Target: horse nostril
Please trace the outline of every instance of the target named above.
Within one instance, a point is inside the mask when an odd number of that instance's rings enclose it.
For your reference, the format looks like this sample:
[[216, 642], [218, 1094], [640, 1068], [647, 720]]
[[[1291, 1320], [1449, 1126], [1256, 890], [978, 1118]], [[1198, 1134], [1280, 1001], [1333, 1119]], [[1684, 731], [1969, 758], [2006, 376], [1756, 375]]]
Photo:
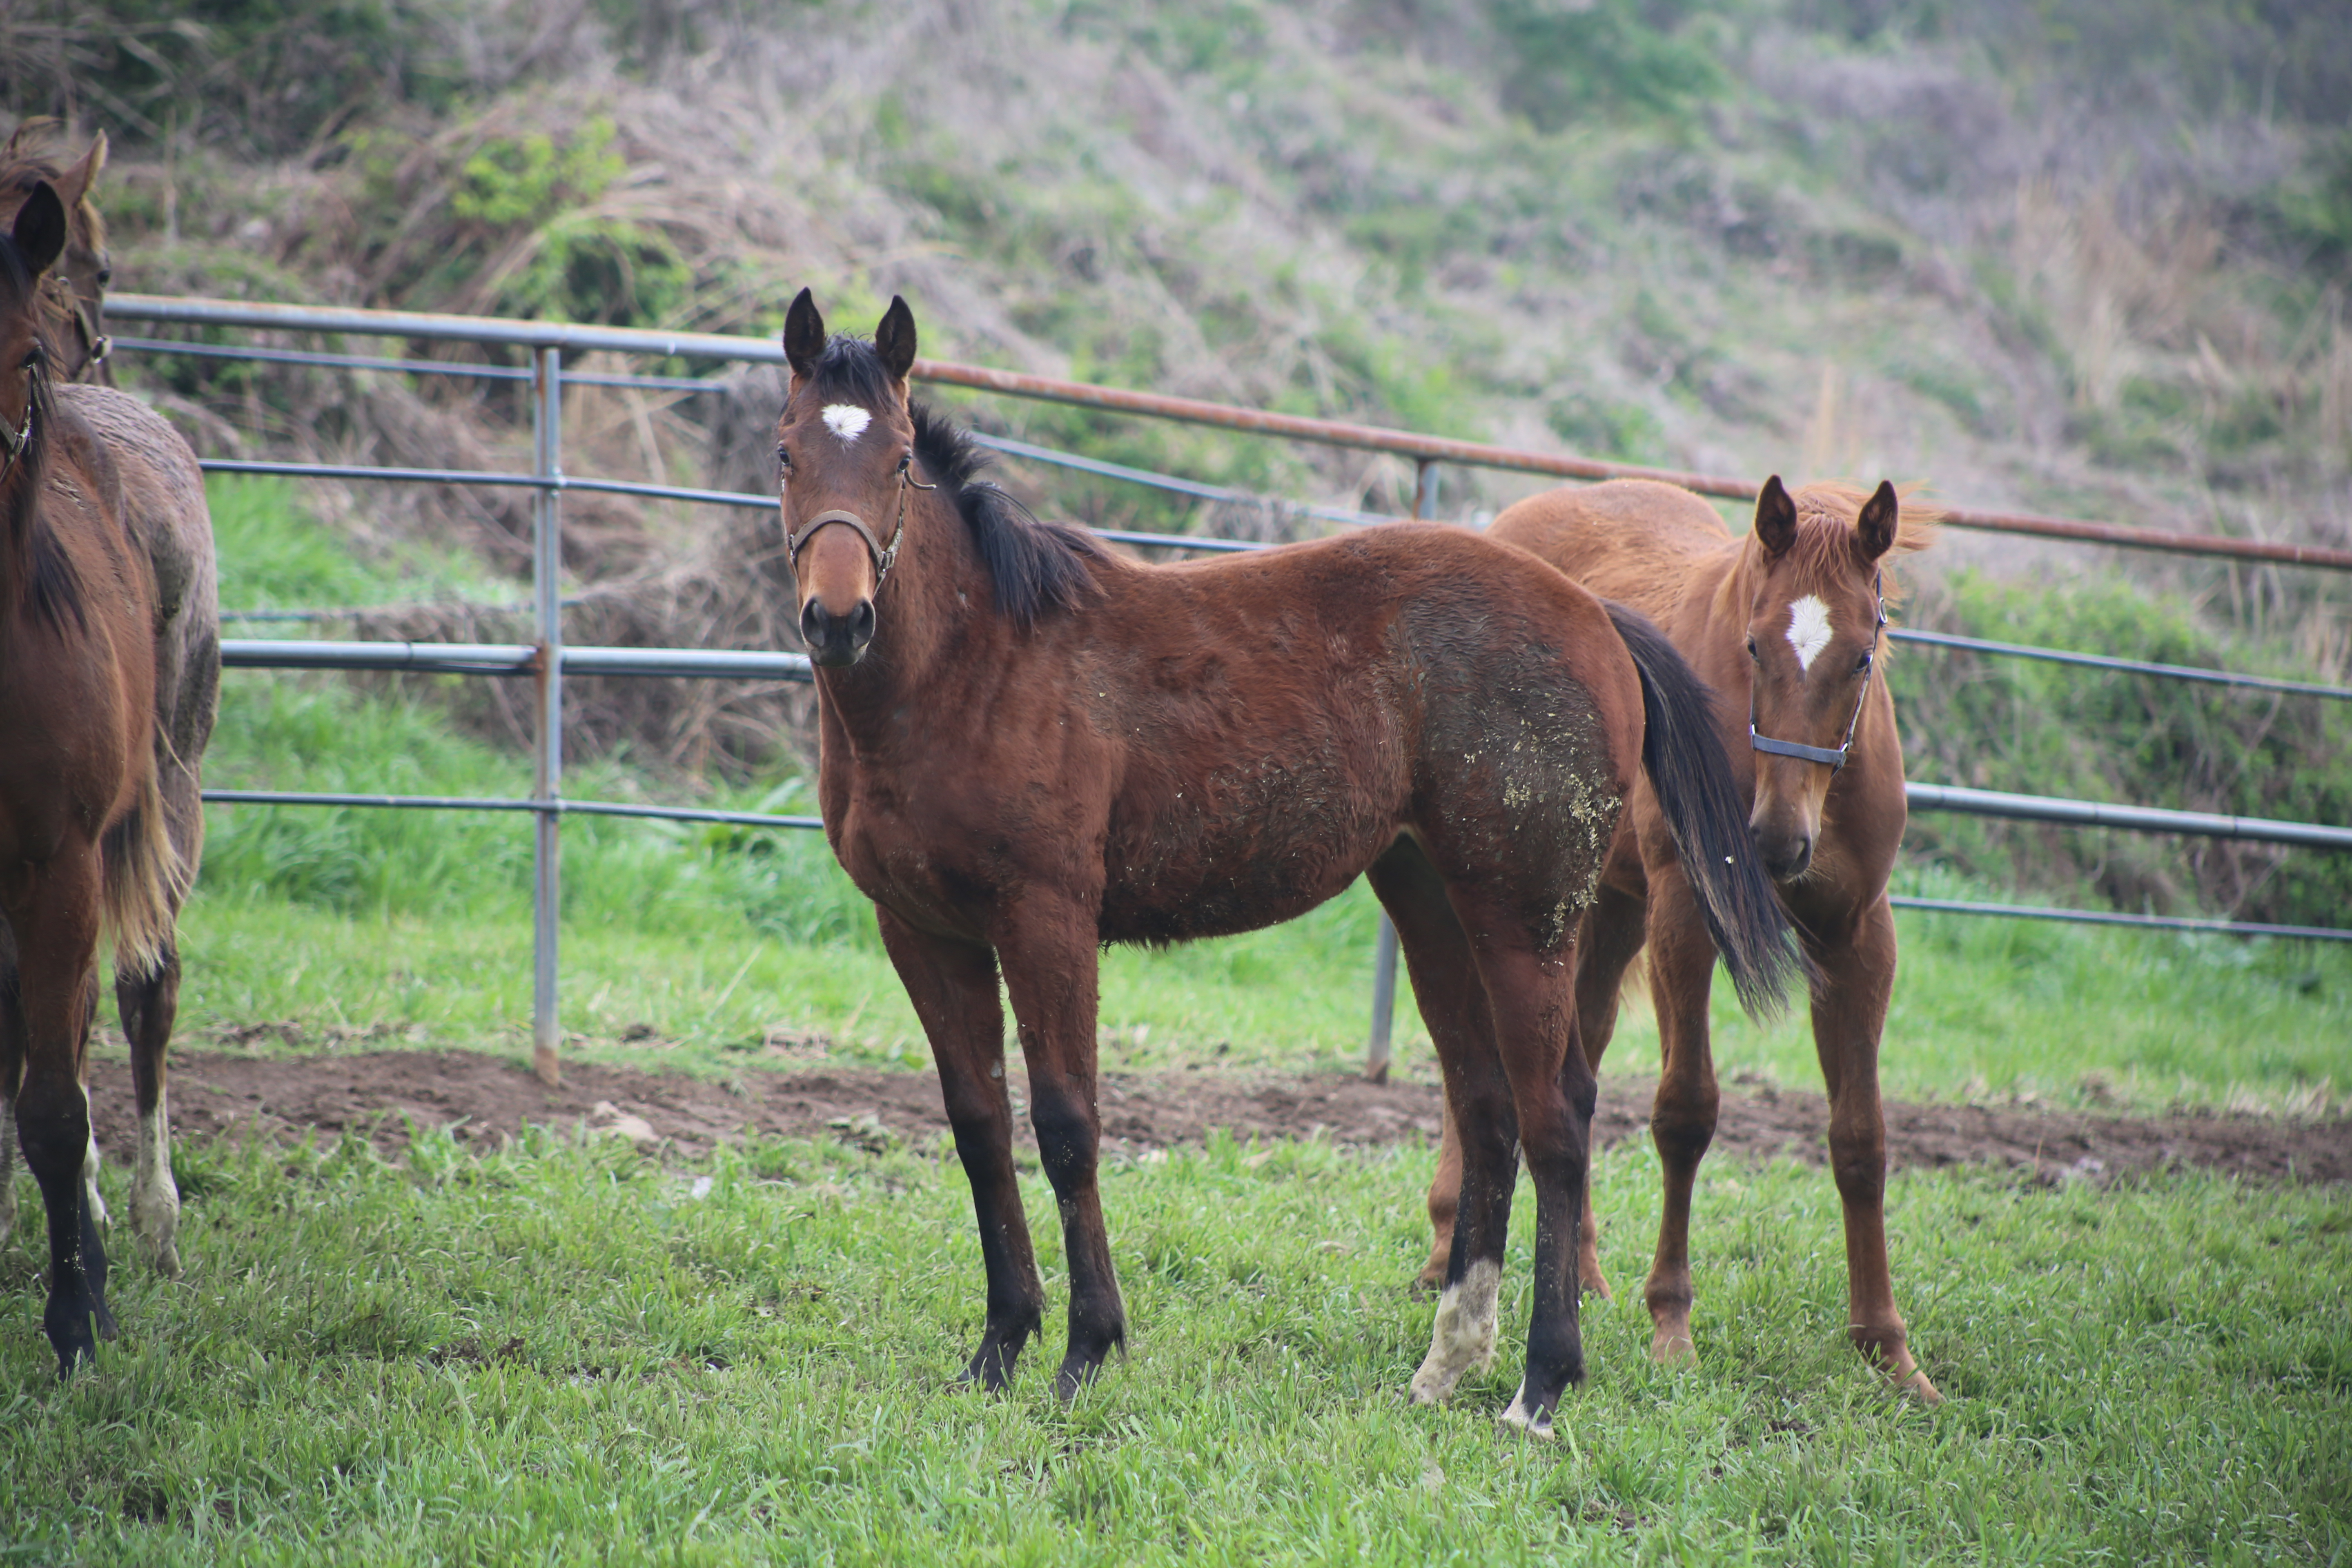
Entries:
[[877, 616], [875, 605], [870, 599], [861, 599], [853, 608], [848, 617], [848, 635], [853, 645], [862, 647], [870, 642], [876, 630]]
[[812, 598], [803, 607], [800, 618], [800, 629], [804, 644], [813, 648], [819, 644], [830, 618], [821, 604]]

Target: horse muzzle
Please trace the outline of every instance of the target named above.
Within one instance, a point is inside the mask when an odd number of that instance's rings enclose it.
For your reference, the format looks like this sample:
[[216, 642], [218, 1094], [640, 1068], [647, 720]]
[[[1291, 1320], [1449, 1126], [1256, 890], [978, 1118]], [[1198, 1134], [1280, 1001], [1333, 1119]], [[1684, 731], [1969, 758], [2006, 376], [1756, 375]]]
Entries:
[[858, 662], [872, 641], [877, 626], [877, 613], [872, 598], [859, 598], [845, 614], [835, 615], [814, 596], [803, 606], [800, 619], [800, 630], [813, 665], [826, 668], [847, 668]]
[[1815, 847], [1815, 834], [1801, 826], [1790, 826], [1761, 821], [1751, 821], [1750, 828], [1759, 859], [1769, 877], [1776, 881], [1788, 881], [1802, 876], [1810, 868]]

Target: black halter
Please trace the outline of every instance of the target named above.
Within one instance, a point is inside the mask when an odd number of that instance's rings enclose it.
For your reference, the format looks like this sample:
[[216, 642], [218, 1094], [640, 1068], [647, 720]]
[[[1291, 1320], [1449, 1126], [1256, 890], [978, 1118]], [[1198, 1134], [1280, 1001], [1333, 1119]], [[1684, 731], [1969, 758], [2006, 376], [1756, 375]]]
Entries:
[[1872, 664], [1865, 672], [1861, 692], [1841, 743], [1833, 750], [1760, 736], [1756, 728], [1754, 681], [1751, 676], [1749, 731], [1752, 750], [1769, 754], [1786, 756], [1830, 765], [1834, 773], [1845, 764], [1866, 699], [1887, 619], [1883, 601], [1883, 571], [1874, 574], [1874, 593], [1876, 603], [1876, 625], [1874, 628]]
[[[786, 535], [788, 562], [797, 578], [797, 559], [809, 540], [822, 528], [831, 523], [850, 526], [865, 543], [875, 566], [877, 593], [895, 562], [903, 539], [909, 489], [934, 490], [938, 485], [914, 480], [911, 475], [911, 454], [902, 458], [897, 472], [899, 482], [896, 527], [886, 548], [865, 521], [855, 512], [838, 509], [824, 510], [811, 518], [798, 534]], [[788, 479], [780, 482], [780, 504], [788, 485]]]

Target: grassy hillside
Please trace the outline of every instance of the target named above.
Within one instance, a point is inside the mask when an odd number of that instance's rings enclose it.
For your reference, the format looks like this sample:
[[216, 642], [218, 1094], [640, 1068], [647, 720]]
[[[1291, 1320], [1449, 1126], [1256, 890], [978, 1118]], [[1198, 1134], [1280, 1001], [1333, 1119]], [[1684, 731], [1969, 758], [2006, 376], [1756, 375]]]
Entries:
[[[41, 3], [11, 11], [0, 66], [9, 110], [67, 112], [119, 138], [105, 187], [121, 283], [133, 288], [765, 331], [804, 282], [851, 328], [903, 290], [932, 353], [1282, 408], [1714, 471], [1924, 479], [1938, 495], [2179, 527], [2344, 542], [2352, 523], [2352, 356], [2344, 282], [2352, 256], [2352, 22], [2320, 0], [2228, 8], [2153, 0], [2088, 9], [1905, 1], [1362, 0], [1175, 6], [1125, 0], [925, 0], [918, 5], [363, 0], [295, 11], [256, 1]], [[2352, 754], [2343, 704], [2281, 704], [1917, 654], [1895, 665], [1919, 778], [2341, 822]], [[1919, 567], [1918, 623], [2344, 680], [2352, 647], [2342, 591], [2314, 573], [2247, 572], [1952, 533]], [[504, 387], [146, 354], [124, 368], [209, 447], [439, 464], [520, 460], [520, 405]], [[2140, 907], [2330, 922], [2352, 887], [2339, 861], [1940, 819], [1914, 834], [1920, 857], [1966, 875]], [[576, 639], [773, 643], [772, 593], [730, 567], [764, 521], [569, 498]], [[320, 488], [306, 500], [370, 560], [472, 562], [417, 578], [368, 625], [430, 636], [492, 629], [523, 562], [516, 498]], [[990, 426], [1145, 466], [1349, 507], [1401, 508], [1406, 465], [1036, 405], [961, 400]], [[565, 439], [572, 469], [762, 488], [773, 380], [748, 376], [724, 396], [575, 391]], [[581, 690], [572, 751], [744, 784], [790, 752], [791, 696], [610, 683]], [[1101, 523], [1282, 535], [1297, 521], [1034, 470], [1012, 476], [1048, 510]], [[1446, 471], [1442, 509], [1472, 519], [1530, 489], [1523, 479]], [[482, 734], [511, 735], [514, 717], [479, 687], [442, 692]]]

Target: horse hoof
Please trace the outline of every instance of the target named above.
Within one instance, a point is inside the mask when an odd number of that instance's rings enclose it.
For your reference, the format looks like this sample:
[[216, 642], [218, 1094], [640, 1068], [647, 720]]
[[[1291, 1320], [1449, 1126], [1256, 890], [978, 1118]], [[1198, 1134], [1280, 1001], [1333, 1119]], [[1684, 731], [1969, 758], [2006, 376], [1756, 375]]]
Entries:
[[1675, 1332], [1661, 1330], [1655, 1334], [1650, 1352], [1651, 1360], [1657, 1364], [1675, 1367], [1692, 1367], [1698, 1363], [1695, 1345], [1687, 1331]]
[[183, 1266], [174, 1242], [166, 1240], [154, 1251], [153, 1260], [155, 1268], [165, 1279], [176, 1281], [183, 1278]]
[[1498, 1424], [1516, 1430], [1531, 1438], [1551, 1442], [1555, 1437], [1552, 1413], [1547, 1409], [1530, 1413], [1527, 1406], [1524, 1384], [1513, 1402], [1498, 1418]]

